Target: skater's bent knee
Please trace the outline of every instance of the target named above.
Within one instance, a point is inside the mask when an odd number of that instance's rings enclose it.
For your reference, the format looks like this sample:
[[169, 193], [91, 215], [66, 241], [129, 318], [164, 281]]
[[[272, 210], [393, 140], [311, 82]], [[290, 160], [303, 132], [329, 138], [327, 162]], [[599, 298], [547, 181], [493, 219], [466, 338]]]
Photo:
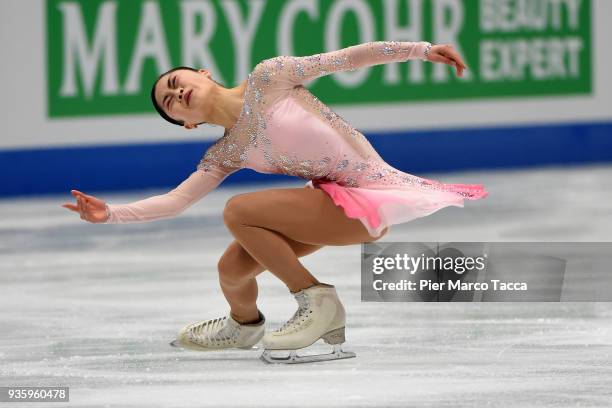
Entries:
[[232, 197], [227, 201], [223, 211], [223, 218], [226, 225], [235, 224], [241, 222], [248, 208], [246, 204], [246, 199], [245, 194], [239, 194]]

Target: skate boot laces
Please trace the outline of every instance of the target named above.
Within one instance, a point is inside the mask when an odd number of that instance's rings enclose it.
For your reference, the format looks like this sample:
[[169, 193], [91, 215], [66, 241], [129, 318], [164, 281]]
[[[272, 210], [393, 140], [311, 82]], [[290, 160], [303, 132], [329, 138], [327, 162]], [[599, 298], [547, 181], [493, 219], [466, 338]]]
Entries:
[[226, 315], [224, 317], [208, 320], [194, 326], [188, 332], [189, 339], [194, 342], [204, 346], [211, 345], [219, 346], [220, 345], [230, 345], [236, 342], [237, 339], [240, 332], [240, 326], [231, 324]]
[[304, 292], [295, 294], [295, 297], [298, 303], [298, 309], [291, 318], [280, 327], [276, 332], [282, 332], [290, 328], [297, 326], [303, 322], [308, 316], [311, 312], [310, 307], [310, 303], [308, 297]]

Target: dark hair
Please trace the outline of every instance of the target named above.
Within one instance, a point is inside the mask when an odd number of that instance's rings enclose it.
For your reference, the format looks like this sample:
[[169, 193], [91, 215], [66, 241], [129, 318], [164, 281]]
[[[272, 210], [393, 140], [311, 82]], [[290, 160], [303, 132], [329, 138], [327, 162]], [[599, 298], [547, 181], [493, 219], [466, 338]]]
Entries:
[[160, 116], [170, 123], [180, 126], [184, 125], [184, 121], [179, 121], [172, 118], [160, 107], [156, 100], [155, 95], [155, 89], [157, 84], [162, 77], [166, 75], [175, 71], [184, 69], [185, 70], [189, 70], [197, 72], [197, 70], [193, 68], [184, 66], [180, 66], [172, 69], [166, 72], [161, 74], [157, 79], [153, 85], [151, 92], [151, 98], [153, 105]]

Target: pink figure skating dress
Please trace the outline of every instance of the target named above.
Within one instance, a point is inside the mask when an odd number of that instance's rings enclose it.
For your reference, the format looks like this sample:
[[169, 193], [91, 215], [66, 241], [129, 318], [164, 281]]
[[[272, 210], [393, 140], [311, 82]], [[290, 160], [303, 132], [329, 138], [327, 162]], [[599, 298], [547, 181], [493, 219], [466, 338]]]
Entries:
[[366, 138], [305, 88], [303, 84], [315, 78], [340, 71], [352, 70], [373, 65], [425, 58], [426, 42], [377, 41], [351, 46], [340, 50], [303, 57], [281, 56], [267, 59], [259, 63], [249, 75], [245, 92], [243, 108], [236, 123], [207, 150], [197, 168], [187, 179], [170, 192], [128, 204], [106, 205], [110, 216], [107, 223], [141, 222], [176, 216], [218, 186], [228, 175], [245, 167], [263, 173], [287, 174], [308, 180], [306, 187], [323, 189], [339, 207], [343, 208], [348, 217], [359, 219], [373, 237], [378, 237], [385, 227], [423, 217], [447, 206], [463, 207], [465, 199], [474, 200], [486, 197], [487, 193], [482, 185], [448, 184], [415, 176], [401, 171], [386, 163], [378, 154]]

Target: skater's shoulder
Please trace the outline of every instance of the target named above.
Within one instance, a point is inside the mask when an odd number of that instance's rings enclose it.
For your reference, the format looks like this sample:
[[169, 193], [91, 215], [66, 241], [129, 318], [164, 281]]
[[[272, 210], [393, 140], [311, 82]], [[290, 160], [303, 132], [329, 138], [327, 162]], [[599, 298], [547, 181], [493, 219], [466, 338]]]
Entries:
[[229, 136], [227, 133], [206, 149], [197, 167], [200, 170], [208, 171], [213, 170], [224, 173], [230, 173], [240, 169], [240, 161], [236, 156], [235, 158], [237, 149], [235, 143], [229, 140]]
[[257, 90], [252, 94], [256, 97], [262, 97], [270, 93], [275, 90], [290, 90], [294, 85], [291, 79], [291, 72], [296, 69], [296, 57], [284, 55], [280, 55], [262, 60], [254, 67], [249, 76], [248, 86]]

